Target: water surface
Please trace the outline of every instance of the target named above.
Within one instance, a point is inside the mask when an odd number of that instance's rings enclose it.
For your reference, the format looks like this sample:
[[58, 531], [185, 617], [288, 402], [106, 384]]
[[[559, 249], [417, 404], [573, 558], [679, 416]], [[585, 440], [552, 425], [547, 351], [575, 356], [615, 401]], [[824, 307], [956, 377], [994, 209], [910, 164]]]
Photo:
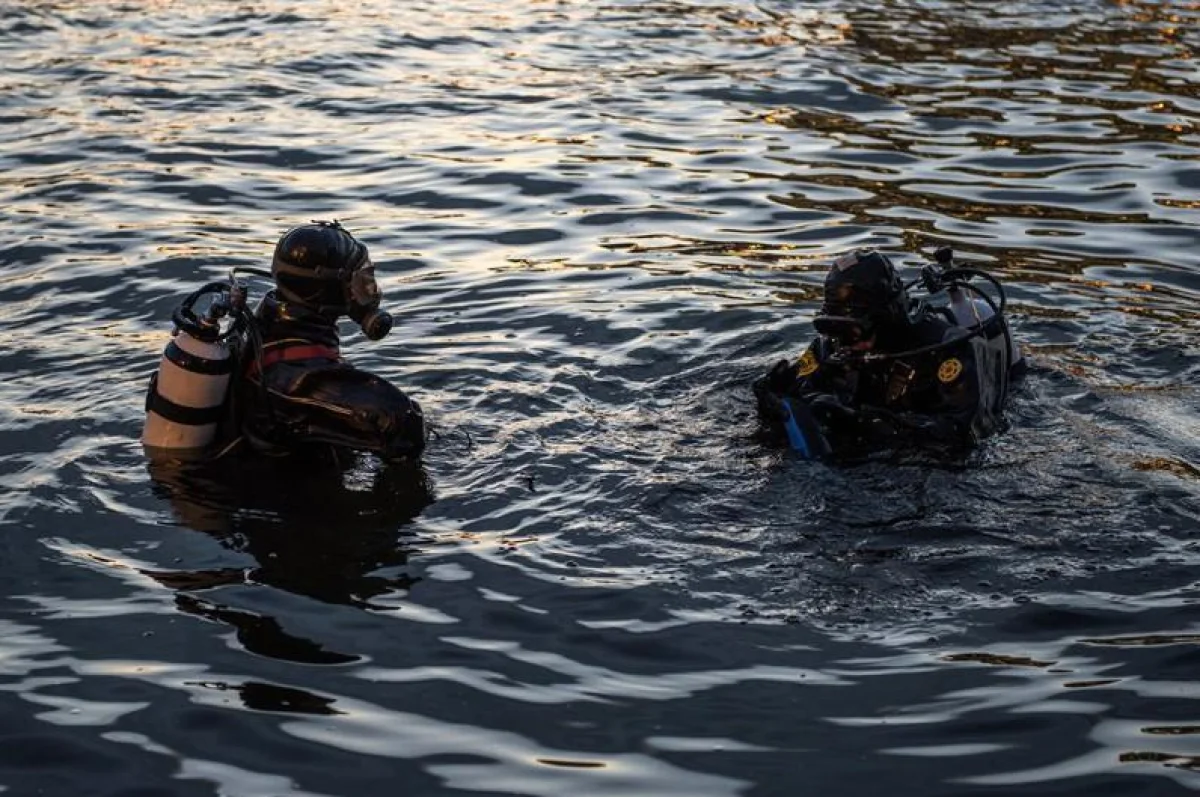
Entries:
[[[0, 354], [0, 574], [0, 786], [15, 794], [136, 795], [684, 795], [907, 794], [1167, 794], [1200, 788], [1199, 615], [1195, 603], [1200, 525], [1200, 232], [1200, 5], [1187, 1], [591, 2], [78, 2], [8, 3], [0, 21]], [[390, 472], [365, 459], [342, 473], [248, 461], [193, 475], [148, 470], [138, 443], [144, 392], [181, 296], [236, 266], [263, 266], [283, 230], [313, 218], [338, 218], [369, 244], [398, 327], [377, 344], [346, 328], [346, 355], [416, 395], [434, 428], [422, 474]], [[805, 345], [829, 258], [855, 246], [881, 247], [912, 273], [942, 244], [1003, 279], [1032, 372], [1009, 409], [1010, 430], [961, 461], [893, 460], [837, 469], [800, 461], [755, 441], [748, 381]]]

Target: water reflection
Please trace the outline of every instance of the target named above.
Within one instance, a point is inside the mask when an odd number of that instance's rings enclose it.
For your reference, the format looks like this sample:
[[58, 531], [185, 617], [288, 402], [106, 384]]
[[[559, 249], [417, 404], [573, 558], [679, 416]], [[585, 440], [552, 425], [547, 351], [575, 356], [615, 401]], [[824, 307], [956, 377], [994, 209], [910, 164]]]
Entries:
[[182, 611], [234, 626], [240, 642], [251, 651], [285, 660], [312, 663], [344, 663], [359, 657], [331, 650], [284, 631], [275, 617], [227, 607], [196, 593], [220, 587], [243, 584], [267, 586], [328, 603], [367, 609], [387, 609], [372, 600], [383, 595], [405, 594], [418, 579], [404, 572], [411, 554], [418, 548], [413, 534], [405, 529], [433, 499], [432, 484], [421, 466], [378, 465], [361, 460], [340, 464], [297, 459], [272, 460], [241, 457], [203, 464], [153, 463], [148, 466], [155, 493], [166, 499], [182, 524], [210, 535], [231, 550], [251, 555], [257, 565], [249, 569], [225, 568], [210, 570], [141, 570], [164, 586], [177, 591], [176, 606]]
[[[15, 236], [0, 248], [0, 491], [7, 597], [0, 694], [10, 760], [38, 756], [23, 780], [0, 761], [0, 780], [13, 791], [94, 792], [97, 748], [108, 771], [131, 773], [125, 792], [381, 794], [400, 780], [414, 793], [795, 794], [823, 786], [840, 794], [987, 792], [1019, 782], [1058, 792], [1141, 788], [1195, 784], [1195, 581], [1200, 505], [1197, 195], [1199, 8], [1194, 0], [797, 2], [414, 2], [90, 3], [8, 3], [0, 34], [7, 71], [0, 75], [0, 219]], [[200, 275], [262, 262], [281, 226], [314, 215], [342, 217], [378, 242], [386, 290], [404, 304], [397, 334], [362, 352], [363, 365], [413, 388], [451, 434], [427, 452], [438, 487], [360, 463], [320, 474], [279, 462], [228, 464], [209, 472], [152, 471], [154, 496], [132, 448], [146, 379], [161, 352], [163, 320]], [[746, 385], [766, 364], [805, 343], [828, 257], [862, 244], [888, 249], [906, 269], [944, 243], [1004, 279], [1034, 370], [1008, 416], [1014, 427], [957, 468], [886, 461], [840, 472], [775, 456], [745, 438], [753, 419]], [[924, 652], [864, 668], [836, 662], [880, 655], [864, 638]], [[421, 607], [408, 598], [421, 565]]]

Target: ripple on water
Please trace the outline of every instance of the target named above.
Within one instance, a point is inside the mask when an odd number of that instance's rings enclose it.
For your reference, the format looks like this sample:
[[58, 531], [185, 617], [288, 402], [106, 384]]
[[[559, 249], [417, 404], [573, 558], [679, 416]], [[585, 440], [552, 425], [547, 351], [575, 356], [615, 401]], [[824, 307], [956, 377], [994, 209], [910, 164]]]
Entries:
[[[0, 598], [0, 722], [7, 740], [0, 781], [14, 791], [170, 790], [174, 794], [372, 794], [401, 777], [411, 793], [790, 794], [803, 789], [873, 795], [884, 777], [902, 791], [960, 794], [1018, 788], [1080, 793], [1196, 788], [1194, 581], [1200, 457], [1195, 431], [1197, 371], [1197, 10], [1186, 2], [853, 3], [517, 3], [289, 2], [108, 5], [67, 1], [13, 6], [0, 22], [0, 219], [11, 233], [0, 247], [0, 514], [7, 589]], [[370, 245], [398, 328], [375, 345], [346, 328], [346, 354], [418, 396], [434, 430], [423, 472], [399, 474], [362, 459], [332, 471], [247, 461], [202, 471], [148, 471], [138, 448], [142, 396], [180, 295], [239, 266], [264, 266], [282, 229], [316, 217], [341, 219]], [[755, 440], [747, 385], [765, 366], [805, 345], [829, 256], [860, 245], [888, 249], [909, 274], [942, 244], [1006, 280], [1014, 327], [1033, 365], [1009, 410], [1010, 430], [959, 461], [901, 457], [840, 469], [798, 461]]]

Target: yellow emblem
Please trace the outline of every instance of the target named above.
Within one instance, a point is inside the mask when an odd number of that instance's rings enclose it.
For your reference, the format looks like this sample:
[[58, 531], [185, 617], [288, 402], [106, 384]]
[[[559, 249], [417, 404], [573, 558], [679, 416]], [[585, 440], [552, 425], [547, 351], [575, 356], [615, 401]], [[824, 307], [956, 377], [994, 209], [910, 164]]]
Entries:
[[799, 360], [797, 367], [797, 372], [800, 377], [807, 377], [816, 372], [819, 366], [818, 362], [811, 349], [805, 351]]
[[938, 380], [944, 384], [951, 383], [959, 377], [963, 370], [963, 363], [958, 359], [952, 357], [942, 362], [938, 369], [937, 374]]

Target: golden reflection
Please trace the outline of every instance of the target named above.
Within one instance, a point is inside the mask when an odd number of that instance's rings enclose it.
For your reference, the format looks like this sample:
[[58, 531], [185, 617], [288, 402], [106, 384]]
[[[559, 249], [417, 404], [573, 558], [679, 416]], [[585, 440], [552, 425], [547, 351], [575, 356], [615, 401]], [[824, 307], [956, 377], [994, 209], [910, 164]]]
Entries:
[[1179, 477], [1200, 480], [1200, 467], [1180, 459], [1165, 457], [1157, 457], [1153, 458], [1136, 460], [1132, 465], [1134, 470], [1146, 472], [1158, 472], [1167, 473]]
[[1141, 728], [1141, 732], [1150, 735], [1193, 735], [1200, 734], [1200, 725], [1182, 725], [1178, 726], [1153, 726]]
[[[940, 216], [975, 222], [990, 222], [996, 219], [1033, 219], [1056, 221], [1119, 224], [1150, 224], [1153, 220], [1144, 212], [1114, 212], [1027, 203], [989, 203], [933, 191], [940, 183], [930, 180], [885, 182], [847, 173], [805, 174], [802, 182], [825, 187], [847, 188], [867, 193], [867, 198], [835, 199], [818, 199], [802, 191], [773, 198], [780, 204], [801, 209], [847, 213], [867, 225], [895, 223], [884, 212], [894, 213], [896, 208], [927, 210]], [[942, 180], [941, 185], [953, 187], [958, 183]], [[914, 219], [908, 224], [921, 224], [920, 220]]]
[[1118, 760], [1123, 763], [1161, 763], [1167, 766], [1191, 770], [1200, 770], [1200, 757], [1168, 753], [1135, 751], [1121, 753]]
[[1099, 638], [1084, 638], [1079, 641], [1085, 644], [1110, 647], [1149, 647], [1200, 644], [1200, 634], [1153, 634], [1148, 635]]
[[948, 654], [941, 657], [941, 661], [952, 662], [970, 662], [1001, 666], [1044, 668], [1053, 666], [1055, 662], [1038, 660], [1028, 657], [979, 652], [975, 653]]
[[771, 47], [791, 46], [816, 42], [825, 43], [837, 43], [844, 40], [849, 26], [842, 17], [821, 9], [792, 8], [785, 11], [775, 11], [763, 5], [754, 6], [752, 10], [722, 6], [710, 7], [688, 3], [653, 3], [630, 6], [650, 20], [666, 19], [677, 25], [697, 24], [715, 35], [738, 43]]
[[[1121, 93], [1152, 93], [1169, 97], [1180, 93], [1184, 68], [1173, 69], [1168, 62], [1173, 59], [1185, 65], [1194, 56], [1180, 30], [1200, 25], [1200, 17], [1187, 13], [1192, 7], [1167, 9], [1152, 4], [1132, 6], [1138, 10], [1132, 17], [1143, 25], [1077, 24], [1066, 27], [1033, 25], [1007, 14], [1000, 7], [981, 22], [965, 21], [958, 5], [945, 12], [923, 6], [908, 8], [886, 7], [885, 11], [863, 8], [851, 12], [841, 34], [858, 49], [861, 60], [907, 73], [931, 63], [944, 68], [963, 67], [964, 75], [935, 88], [926, 81], [890, 80], [873, 71], [860, 77], [849, 71], [844, 77], [866, 94], [905, 99], [910, 112], [926, 107], [932, 116], [1004, 120], [1000, 111], [952, 105], [967, 99], [991, 99], [1028, 106], [1031, 93], [1046, 95], [1059, 107], [1093, 107], [1115, 112], [1090, 121], [1112, 127], [1111, 138], [1178, 143], [1196, 132], [1196, 125], [1183, 120], [1158, 125], [1121, 117], [1120, 112], [1145, 110], [1144, 101]], [[1023, 136], [999, 136], [995, 146], [1012, 146], [1019, 152], [1036, 151], [1040, 144], [1053, 146], [1072, 141], [1061, 139], [1026, 140]], [[1103, 81], [1105, 90], [1078, 92], [1062, 81]], [[903, 151], [910, 143], [893, 138], [876, 123], [869, 135], [886, 138], [891, 148]], [[1157, 102], [1149, 111], [1181, 113], [1166, 102]], [[787, 123], [783, 115], [775, 111], [767, 116], [768, 123]], [[1079, 117], [1059, 114], [1056, 119], [1068, 124], [1079, 121]], [[980, 61], [977, 51], [986, 50], [992, 56]], [[1096, 140], [1078, 140], [1080, 144], [1095, 146]], [[1168, 51], [1146, 53], [1146, 48]]]

